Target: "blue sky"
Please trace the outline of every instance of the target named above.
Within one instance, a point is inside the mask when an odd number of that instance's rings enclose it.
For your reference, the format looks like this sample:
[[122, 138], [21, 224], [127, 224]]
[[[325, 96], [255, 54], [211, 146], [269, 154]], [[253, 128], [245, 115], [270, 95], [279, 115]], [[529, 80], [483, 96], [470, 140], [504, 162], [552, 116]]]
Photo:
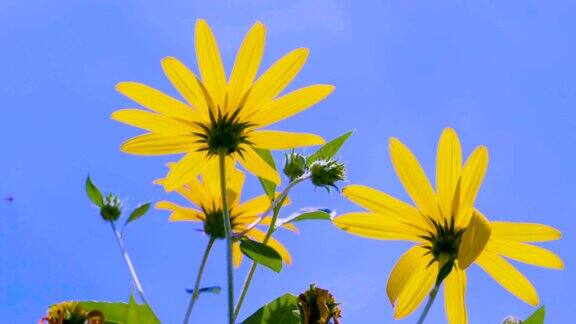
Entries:
[[[111, 121], [110, 112], [132, 104], [113, 89], [118, 81], [141, 81], [175, 95], [160, 68], [161, 57], [176, 56], [194, 68], [193, 29], [196, 18], [206, 18], [217, 36], [228, 72], [244, 33], [258, 19], [269, 27], [264, 67], [295, 47], [310, 47], [310, 59], [290, 89], [314, 83], [333, 83], [337, 88], [334, 94], [318, 106], [278, 125], [274, 129], [315, 132], [331, 139], [353, 128], [356, 132], [339, 154], [348, 164], [348, 182], [372, 186], [398, 197], [408, 199], [392, 168], [387, 150], [388, 137], [397, 136], [415, 152], [429, 175], [433, 174], [437, 139], [445, 126], [453, 126], [460, 135], [466, 155], [477, 145], [486, 144], [490, 152], [490, 166], [476, 205], [492, 220], [542, 222], [560, 228], [565, 238], [546, 245], [564, 258], [566, 269], [560, 272], [515, 263], [533, 282], [548, 310], [549, 324], [576, 317], [573, 305], [575, 253], [574, 146], [576, 135], [576, 94], [574, 88], [576, 45], [574, 38], [576, 3], [569, 1], [479, 1], [473, 2], [451, 1], [162, 1], [0, 1], [0, 92], [2, 116], [0, 131], [4, 152], [0, 161], [0, 323], [32, 323], [42, 316], [47, 305], [64, 300], [126, 300], [132, 286], [110, 230], [87, 200], [82, 185], [89, 172], [100, 187], [124, 196], [129, 209], [142, 203], [171, 197], [150, 182], [164, 174], [167, 157], [134, 157], [119, 152], [119, 143], [140, 131]], [[301, 234], [279, 233], [278, 237], [290, 249], [295, 263], [278, 274], [260, 268], [240, 318], [244, 317], [266, 302], [286, 292], [300, 293], [312, 282], [330, 289], [342, 304], [345, 323], [394, 322], [384, 289], [391, 266], [410, 244], [360, 239], [323, 222], [301, 223]], [[183, 288], [191, 287], [206, 240], [191, 224], [168, 223], [165, 212], [153, 211], [129, 228], [126, 241], [152, 304], [166, 324], [181, 321], [188, 297]], [[508, 293], [474, 265], [469, 272], [468, 307], [472, 323], [494, 323], [510, 314], [526, 316], [534, 310]], [[303, 206], [329, 206], [341, 213], [359, 209], [341, 197], [303, 184], [292, 196], [293, 204], [286, 213]], [[192, 316], [216, 324], [224, 321], [225, 294], [202, 296]], [[205, 285], [225, 285], [223, 242], [218, 242], [206, 268]], [[429, 323], [444, 322], [444, 312], [441, 300], [432, 308]], [[258, 184], [249, 180], [244, 199], [261, 193]], [[236, 273], [237, 283], [241, 282], [249, 266], [246, 262]], [[416, 315], [402, 322], [413, 323]]]

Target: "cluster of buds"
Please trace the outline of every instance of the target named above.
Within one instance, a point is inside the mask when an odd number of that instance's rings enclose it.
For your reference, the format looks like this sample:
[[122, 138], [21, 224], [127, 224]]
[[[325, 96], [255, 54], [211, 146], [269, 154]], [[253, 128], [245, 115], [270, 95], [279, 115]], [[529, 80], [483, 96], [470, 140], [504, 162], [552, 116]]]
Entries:
[[48, 310], [46, 316], [39, 320], [39, 324], [86, 324], [84, 323], [93, 324], [104, 324], [104, 317], [101, 311], [95, 310], [89, 312], [84, 310], [78, 302], [69, 301], [53, 305]]
[[336, 182], [345, 180], [345, 166], [341, 161], [334, 159], [325, 159], [308, 162], [308, 158], [304, 155], [298, 152], [292, 152], [286, 155], [286, 161], [283, 171], [286, 176], [292, 181], [305, 176], [309, 177], [314, 186], [326, 188], [330, 192], [331, 187], [337, 189]]
[[339, 324], [339, 319], [341, 316], [341, 311], [331, 293], [327, 290], [316, 287], [315, 284], [311, 284], [309, 289], [298, 296], [298, 304], [300, 315], [300, 320], [302, 324], [328, 324], [330, 323]]

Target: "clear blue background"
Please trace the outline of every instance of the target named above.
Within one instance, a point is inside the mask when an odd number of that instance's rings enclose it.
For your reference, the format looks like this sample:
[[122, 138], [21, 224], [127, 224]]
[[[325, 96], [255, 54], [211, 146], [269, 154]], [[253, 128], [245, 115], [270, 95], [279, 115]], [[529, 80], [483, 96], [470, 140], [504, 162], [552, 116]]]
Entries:
[[[574, 144], [576, 137], [575, 46], [576, 3], [569, 1], [474, 1], [266, 1], [24, 1], [4, 0], [0, 2], [0, 88], [2, 156], [0, 163], [0, 323], [34, 323], [50, 304], [64, 300], [125, 300], [131, 292], [131, 282], [110, 230], [87, 200], [83, 188], [85, 176], [90, 173], [98, 185], [125, 197], [128, 210], [142, 202], [170, 197], [150, 182], [164, 174], [164, 158], [130, 156], [119, 152], [119, 143], [141, 131], [110, 121], [111, 111], [134, 105], [113, 90], [118, 81], [139, 80], [175, 95], [160, 68], [160, 59], [169, 54], [178, 57], [196, 70], [193, 40], [194, 19], [205, 17], [216, 33], [228, 72], [243, 35], [256, 20], [262, 20], [269, 29], [263, 67], [295, 47], [306, 46], [312, 50], [307, 64], [291, 88], [322, 82], [335, 84], [338, 90], [325, 102], [273, 128], [296, 131], [312, 131], [331, 139], [350, 129], [357, 130], [339, 156], [349, 164], [349, 182], [373, 186], [403, 199], [408, 199], [393, 171], [387, 150], [388, 137], [397, 136], [416, 152], [428, 174], [433, 176], [437, 138], [446, 125], [457, 129], [467, 154], [478, 144], [488, 145], [491, 165], [477, 203], [490, 219], [541, 222], [560, 228], [565, 239], [545, 245], [563, 257], [567, 269], [561, 272], [520, 265], [520, 269], [532, 280], [548, 310], [548, 324], [574, 318], [575, 264]], [[292, 252], [294, 264], [278, 274], [260, 268], [240, 318], [244, 318], [262, 304], [286, 292], [300, 293], [312, 282], [330, 289], [342, 304], [344, 323], [394, 322], [384, 289], [390, 269], [409, 244], [361, 239], [335, 229], [329, 222], [302, 223], [300, 236], [280, 232], [278, 236]], [[153, 211], [128, 229], [127, 243], [151, 302], [166, 324], [181, 321], [188, 297], [183, 288], [191, 287], [206, 240], [191, 224], [169, 223], [165, 212]], [[474, 265], [469, 272], [468, 306], [471, 323], [496, 323], [510, 313], [525, 317], [534, 310], [505, 291]], [[343, 213], [359, 209], [341, 197], [304, 184], [294, 192], [292, 209], [305, 206], [329, 206]], [[225, 294], [202, 296], [193, 315], [200, 323], [224, 323]], [[205, 285], [225, 285], [223, 244], [219, 241], [207, 265]], [[442, 300], [434, 305], [429, 323], [445, 322]], [[252, 179], [244, 198], [261, 193], [258, 184]], [[240, 285], [249, 265], [246, 261], [235, 275]], [[403, 322], [415, 322], [417, 314]]]

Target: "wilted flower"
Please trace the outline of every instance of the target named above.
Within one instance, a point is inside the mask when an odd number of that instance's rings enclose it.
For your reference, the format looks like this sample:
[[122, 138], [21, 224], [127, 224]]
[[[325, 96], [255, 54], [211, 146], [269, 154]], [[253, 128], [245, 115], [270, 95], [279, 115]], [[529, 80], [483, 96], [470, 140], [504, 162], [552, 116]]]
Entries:
[[85, 311], [80, 304], [80, 303], [72, 301], [68, 301], [53, 305], [48, 310], [46, 316], [39, 320], [39, 324], [46, 324], [44, 323], [53, 324], [104, 324], [104, 317], [102, 313], [96, 310], [89, 312]]
[[331, 319], [334, 324], [338, 324], [341, 316], [341, 311], [331, 293], [327, 290], [316, 287], [315, 284], [311, 284], [309, 289], [298, 296], [298, 305], [302, 324], [329, 324]]

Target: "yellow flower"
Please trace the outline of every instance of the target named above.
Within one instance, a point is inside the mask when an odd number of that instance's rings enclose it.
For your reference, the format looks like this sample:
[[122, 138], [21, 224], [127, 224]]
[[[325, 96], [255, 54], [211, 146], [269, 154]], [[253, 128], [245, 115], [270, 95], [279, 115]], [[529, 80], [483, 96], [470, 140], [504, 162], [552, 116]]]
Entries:
[[465, 270], [471, 263], [476, 263], [504, 288], [525, 302], [534, 306], [540, 302], [536, 291], [528, 279], [504, 258], [553, 269], [563, 269], [563, 262], [557, 255], [543, 248], [529, 243], [556, 240], [562, 236], [558, 230], [542, 224], [504, 222], [489, 222], [473, 205], [485, 174], [488, 162], [488, 152], [486, 147], [478, 146], [463, 165], [459, 139], [454, 130], [447, 128], [443, 132], [438, 145], [436, 173], [436, 191], [432, 186], [414, 155], [399, 140], [392, 138], [389, 145], [392, 162], [399, 178], [415, 205], [411, 205], [372, 188], [359, 185], [350, 185], [343, 189], [343, 195], [360, 206], [369, 210], [369, 212], [353, 212], [334, 219], [335, 226], [353, 234], [373, 239], [410, 241], [417, 244], [400, 257], [388, 279], [387, 294], [394, 307], [394, 318], [402, 318], [412, 313], [436, 284], [444, 283], [445, 309], [450, 323], [467, 323], [467, 313], [465, 304], [466, 276]]
[[266, 29], [262, 23], [256, 22], [245, 37], [239, 50], [229, 79], [227, 79], [216, 40], [208, 24], [202, 18], [196, 22], [195, 40], [196, 56], [201, 79], [176, 58], [168, 57], [162, 60], [162, 67], [167, 77], [186, 101], [180, 101], [144, 84], [133, 82], [121, 82], [115, 89], [149, 110], [131, 109], [121, 109], [112, 114], [112, 119], [149, 131], [123, 143], [121, 148], [124, 152], [140, 155], [160, 155], [186, 153], [170, 171], [165, 182], [166, 190], [171, 191], [179, 187], [204, 170], [211, 160], [217, 159], [219, 153], [224, 152], [228, 159], [238, 161], [248, 172], [279, 184], [280, 178], [277, 172], [272, 168], [255, 152], [255, 148], [282, 150], [325, 143], [322, 138], [313, 134], [282, 132], [260, 129], [300, 112], [321, 101], [333, 91], [333, 85], [316, 84], [299, 89], [278, 98], [280, 94], [301, 70], [308, 56], [308, 48], [295, 49], [278, 60], [255, 81], [256, 75], [263, 55]]
[[[194, 177], [181, 187], [174, 190], [198, 208], [184, 207], [169, 201], [161, 201], [156, 204], [156, 208], [171, 211], [170, 221], [183, 221], [202, 222], [204, 232], [216, 239], [224, 239], [225, 235], [222, 212], [223, 211], [219, 180], [219, 165], [217, 160], [208, 165], [199, 177]], [[240, 204], [240, 198], [246, 175], [241, 171], [234, 168], [234, 163], [228, 163], [226, 167], [227, 181], [227, 189], [230, 219], [233, 233], [242, 233], [248, 225], [254, 221], [271, 206], [271, 201], [267, 195], [261, 195]], [[267, 244], [278, 252], [286, 264], [291, 264], [291, 256], [287, 249], [279, 242], [271, 237]], [[240, 248], [240, 242], [236, 240], [233, 244], [233, 252], [234, 266], [239, 267], [243, 257]], [[245, 235], [254, 240], [262, 242], [266, 234], [257, 227], [248, 231]], [[284, 224], [283, 227], [292, 231], [298, 232], [296, 227], [292, 224]], [[269, 225], [272, 217], [266, 217], [259, 225]], [[154, 182], [163, 186], [165, 180], [160, 178]], [[290, 203], [287, 198], [285, 204]]]

